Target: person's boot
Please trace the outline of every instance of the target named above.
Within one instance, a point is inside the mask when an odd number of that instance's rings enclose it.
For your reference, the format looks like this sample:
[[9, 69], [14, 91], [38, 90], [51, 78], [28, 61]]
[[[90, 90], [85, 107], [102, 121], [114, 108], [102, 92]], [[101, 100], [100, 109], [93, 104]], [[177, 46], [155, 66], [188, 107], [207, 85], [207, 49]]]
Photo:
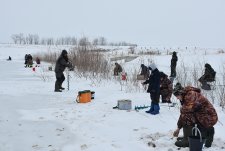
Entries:
[[159, 104], [154, 104], [154, 111], [149, 113], [153, 115], [159, 114], [159, 110], [160, 110]]
[[192, 127], [188, 126], [184, 126], [183, 129], [183, 136], [184, 134], [183, 138], [176, 141], [175, 144], [177, 147], [189, 147], [188, 137], [192, 135]]
[[144, 111], [147, 113], [150, 113], [154, 111], [154, 104], [152, 102], [150, 108], [148, 111]]
[[215, 131], [214, 133], [214, 127], [210, 128], [207, 129], [207, 134], [206, 138], [205, 147], [211, 147], [213, 140]]
[[211, 90], [211, 89], [210, 85], [205, 82], [203, 82], [201, 88], [205, 90]]
[[59, 89], [64, 90], [65, 90], [65, 88], [61, 86]]
[[62, 92], [62, 90], [60, 90], [60, 86], [57, 80], [55, 83], [55, 90], [53, 91], [58, 92]]
[[55, 89], [55, 92], [61, 92], [63, 91], [59, 89]]

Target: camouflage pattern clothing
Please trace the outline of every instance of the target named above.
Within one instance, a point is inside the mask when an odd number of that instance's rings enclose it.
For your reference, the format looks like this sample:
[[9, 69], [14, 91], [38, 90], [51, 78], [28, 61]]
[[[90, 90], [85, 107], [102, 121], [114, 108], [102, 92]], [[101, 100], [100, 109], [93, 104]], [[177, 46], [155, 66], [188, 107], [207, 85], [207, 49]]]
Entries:
[[213, 106], [208, 100], [208, 99], [203, 96], [200, 92], [201, 92], [200, 89], [188, 86], [189, 87], [184, 88], [182, 96], [182, 102], [181, 100], [182, 106], [180, 110], [180, 116], [177, 124], [178, 126], [178, 128], [182, 128], [184, 126], [194, 126], [195, 123], [199, 125], [198, 126], [205, 128], [209, 128], [214, 126], [217, 122], [218, 121], [218, 117], [216, 111]]
[[173, 85], [171, 81], [169, 80], [167, 75], [162, 72], [160, 72], [161, 76], [160, 74], [160, 96], [161, 94], [162, 103], [171, 103], [171, 99], [170, 101], [172, 95], [173, 87]]

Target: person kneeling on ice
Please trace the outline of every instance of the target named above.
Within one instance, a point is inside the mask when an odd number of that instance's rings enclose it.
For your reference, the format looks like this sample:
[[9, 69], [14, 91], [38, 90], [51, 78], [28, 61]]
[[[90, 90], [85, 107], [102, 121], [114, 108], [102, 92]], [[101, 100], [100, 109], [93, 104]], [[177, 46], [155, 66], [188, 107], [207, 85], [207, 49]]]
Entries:
[[159, 114], [160, 107], [159, 106], [160, 89], [160, 76], [159, 71], [154, 63], [152, 63], [151, 65], [150, 63], [149, 70], [151, 70], [151, 75], [150, 73], [149, 79], [142, 83], [143, 85], [148, 84], [149, 84], [147, 91], [149, 94], [150, 92], [151, 104], [150, 110], [146, 111], [146, 113], [149, 113], [154, 115]]
[[67, 54], [68, 54], [66, 50], [62, 50], [62, 52], [58, 59], [57, 59], [55, 67], [56, 82], [55, 83], [55, 92], [62, 92], [62, 90], [66, 89], [62, 87], [62, 84], [65, 79], [65, 77], [63, 73], [66, 67], [70, 68], [72, 65], [69, 61]]
[[[213, 126], [217, 123], [218, 119], [218, 117], [216, 111], [213, 106], [201, 93], [200, 89], [189, 86], [183, 88], [180, 83], [177, 83], [174, 88], [173, 90], [173, 94], [175, 95], [177, 99], [179, 99], [181, 104], [180, 115], [179, 119], [177, 123], [178, 128], [174, 131], [173, 135], [174, 137], [178, 137], [175, 145], [179, 147], [187, 147], [189, 146], [188, 137], [193, 135], [192, 134], [192, 129], [196, 123], [201, 133], [202, 137], [206, 138], [205, 147], [211, 147], [212, 141], [213, 143], [214, 132], [214, 128]], [[179, 132], [182, 127], [183, 129], [183, 137], [179, 137], [178, 138]]]

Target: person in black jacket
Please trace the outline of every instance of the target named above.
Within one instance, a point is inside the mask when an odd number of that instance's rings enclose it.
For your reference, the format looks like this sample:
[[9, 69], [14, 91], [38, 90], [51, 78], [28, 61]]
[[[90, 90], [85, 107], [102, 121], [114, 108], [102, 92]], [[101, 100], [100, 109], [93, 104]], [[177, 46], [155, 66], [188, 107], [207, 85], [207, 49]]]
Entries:
[[151, 104], [150, 110], [146, 111], [146, 113], [149, 113], [154, 115], [159, 114], [160, 107], [159, 106], [160, 89], [160, 75], [159, 71], [154, 63], [152, 63], [151, 65], [150, 63], [149, 70], [151, 70], [151, 73], [149, 79], [142, 83], [143, 84], [149, 84], [147, 91], [149, 94], [150, 92]]
[[211, 88], [209, 84], [206, 82], [211, 82], [215, 81], [216, 72], [214, 70], [211, 66], [210, 64], [206, 63], [205, 66], [205, 70], [204, 75], [201, 76], [198, 80], [202, 85], [201, 84], [201, 88], [207, 90], [211, 90]]
[[175, 78], [176, 76], [176, 67], [178, 59], [177, 55], [178, 54], [174, 51], [172, 55], [171, 64], [170, 68], [171, 66], [171, 73], [170, 77], [171, 77]]
[[67, 54], [68, 54], [66, 50], [62, 50], [62, 52], [58, 59], [57, 59], [55, 67], [56, 82], [55, 83], [55, 92], [62, 92], [62, 90], [66, 89], [62, 87], [62, 84], [65, 79], [65, 77], [63, 73], [66, 67], [70, 67], [72, 66], [70, 62], [69, 61]]

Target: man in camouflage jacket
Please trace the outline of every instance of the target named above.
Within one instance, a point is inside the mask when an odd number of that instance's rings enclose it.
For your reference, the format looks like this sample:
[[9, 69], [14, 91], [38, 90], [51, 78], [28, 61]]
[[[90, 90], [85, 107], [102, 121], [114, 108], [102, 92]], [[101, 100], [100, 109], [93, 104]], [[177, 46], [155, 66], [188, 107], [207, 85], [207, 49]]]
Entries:
[[179, 147], [189, 147], [188, 138], [191, 134], [192, 136], [192, 129], [196, 123], [202, 134], [202, 136], [206, 138], [206, 141], [205, 146], [210, 148], [213, 141], [214, 132], [214, 128], [213, 126], [217, 123], [218, 119], [218, 117], [215, 109], [211, 103], [202, 95], [200, 89], [189, 86], [183, 88], [180, 83], [177, 83], [174, 88], [173, 93], [180, 101], [182, 105], [181, 109], [180, 110], [180, 116], [178, 121], [177, 124], [178, 127], [176, 131], [174, 131], [174, 136], [177, 137], [181, 128], [183, 128], [183, 134], [184, 134], [183, 138], [176, 141], [175, 145]]
[[173, 85], [172, 82], [167, 78], [169, 77], [165, 74], [166, 73], [160, 72], [160, 93], [162, 101], [162, 103], [171, 103], [171, 99], [170, 101], [172, 94], [173, 89]]

